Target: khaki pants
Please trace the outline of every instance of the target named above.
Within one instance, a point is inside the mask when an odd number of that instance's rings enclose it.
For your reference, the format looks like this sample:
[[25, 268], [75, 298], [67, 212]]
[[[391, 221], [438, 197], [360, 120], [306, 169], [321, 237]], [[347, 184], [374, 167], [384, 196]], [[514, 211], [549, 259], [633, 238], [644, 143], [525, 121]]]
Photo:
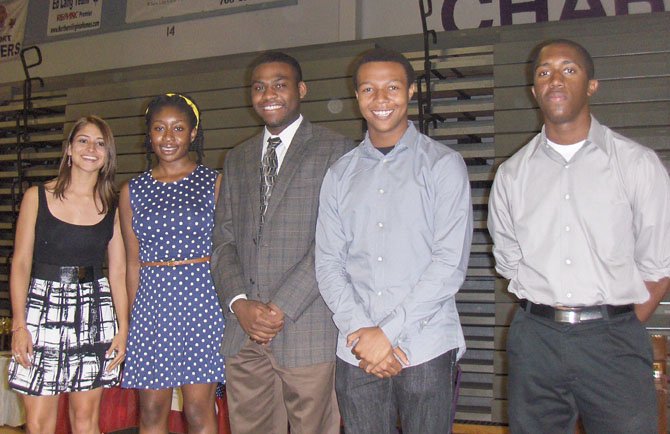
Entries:
[[340, 415], [337, 404], [334, 387], [335, 362], [292, 368], [283, 368], [278, 365], [269, 348], [249, 341], [236, 356], [226, 358], [226, 389], [232, 434], [286, 434], [290, 423], [291, 434], [338, 434], [340, 430]]

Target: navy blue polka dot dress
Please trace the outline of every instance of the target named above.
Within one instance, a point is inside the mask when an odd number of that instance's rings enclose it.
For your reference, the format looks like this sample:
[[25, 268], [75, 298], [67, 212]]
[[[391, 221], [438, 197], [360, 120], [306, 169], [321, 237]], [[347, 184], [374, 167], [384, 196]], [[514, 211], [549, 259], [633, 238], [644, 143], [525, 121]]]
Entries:
[[[219, 351], [224, 328], [224, 318], [210, 273], [210, 262], [169, 267], [165, 266], [148, 266], [140, 268], [140, 283], [132, 311], [122, 387], [157, 390], [187, 384], [198, 384], [224, 381], [224, 361]], [[140, 244], [140, 261], [147, 262], [200, 258], [211, 255], [214, 218], [216, 171], [199, 165], [191, 174], [176, 182], [166, 183], [155, 180], [148, 171], [129, 182], [130, 199], [133, 216], [132, 226]]]

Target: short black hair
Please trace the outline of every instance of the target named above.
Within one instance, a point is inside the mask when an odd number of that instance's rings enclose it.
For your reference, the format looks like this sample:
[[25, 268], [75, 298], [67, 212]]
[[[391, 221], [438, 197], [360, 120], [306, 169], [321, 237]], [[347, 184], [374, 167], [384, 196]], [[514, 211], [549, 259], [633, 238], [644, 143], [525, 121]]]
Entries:
[[155, 113], [168, 106], [176, 108], [187, 116], [191, 128], [197, 128], [196, 136], [189, 146], [189, 150], [196, 152], [197, 162], [200, 165], [204, 156], [204, 134], [203, 132], [201, 111], [193, 98], [185, 94], [171, 93], [166, 93], [154, 97], [149, 103], [145, 113], [145, 119], [146, 131], [144, 144], [146, 152], [147, 170], [151, 169], [152, 160], [151, 156], [152, 148], [150, 135], [152, 119]]
[[416, 76], [415, 72], [411, 64], [404, 55], [396, 51], [383, 48], [373, 48], [361, 54], [354, 63], [353, 76], [353, 80], [354, 88], [357, 89], [358, 85], [358, 73], [360, 69], [364, 64], [374, 62], [392, 62], [400, 64], [404, 68], [407, 80], [407, 85], [410, 86], [415, 82]]
[[589, 52], [580, 44], [574, 41], [566, 39], [553, 39], [540, 42], [533, 50], [531, 56], [531, 61], [532, 69], [531, 73], [533, 77], [538, 65], [540, 53], [545, 47], [553, 45], [566, 45], [575, 49], [581, 57], [587, 74], [587, 78], [590, 80], [594, 79], [595, 75], [595, 70], [593, 60]]
[[252, 73], [258, 66], [264, 64], [277, 62], [284, 63], [292, 67], [295, 73], [298, 82], [303, 81], [302, 69], [298, 61], [293, 57], [283, 52], [275, 51], [269, 51], [262, 54], [254, 60], [251, 66]]

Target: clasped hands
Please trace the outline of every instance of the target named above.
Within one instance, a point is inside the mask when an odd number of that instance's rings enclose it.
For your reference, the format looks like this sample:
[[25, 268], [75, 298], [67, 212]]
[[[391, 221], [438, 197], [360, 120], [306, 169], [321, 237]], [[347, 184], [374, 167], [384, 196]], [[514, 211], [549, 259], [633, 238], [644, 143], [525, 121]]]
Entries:
[[380, 327], [366, 327], [357, 330], [347, 336], [347, 347], [352, 347], [351, 351], [360, 362], [359, 367], [369, 374], [375, 375], [379, 378], [388, 378], [396, 375], [400, 373], [403, 367], [409, 365], [409, 361], [404, 351], [398, 347], [394, 348]]
[[268, 344], [282, 329], [284, 325], [284, 313], [278, 306], [271, 302], [266, 304], [259, 301], [242, 299], [238, 299], [231, 306], [241, 326], [246, 333], [253, 341], [261, 345]]

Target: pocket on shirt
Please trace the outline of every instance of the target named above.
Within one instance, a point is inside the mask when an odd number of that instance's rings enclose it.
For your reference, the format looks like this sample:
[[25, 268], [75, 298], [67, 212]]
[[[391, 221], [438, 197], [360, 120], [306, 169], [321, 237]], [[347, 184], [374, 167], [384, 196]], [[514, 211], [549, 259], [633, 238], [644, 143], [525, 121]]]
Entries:
[[632, 215], [630, 204], [626, 201], [594, 201], [592, 213], [589, 217], [594, 220], [586, 223], [586, 235], [590, 244], [600, 258], [614, 265], [624, 263], [630, 259], [634, 253], [634, 241]]

